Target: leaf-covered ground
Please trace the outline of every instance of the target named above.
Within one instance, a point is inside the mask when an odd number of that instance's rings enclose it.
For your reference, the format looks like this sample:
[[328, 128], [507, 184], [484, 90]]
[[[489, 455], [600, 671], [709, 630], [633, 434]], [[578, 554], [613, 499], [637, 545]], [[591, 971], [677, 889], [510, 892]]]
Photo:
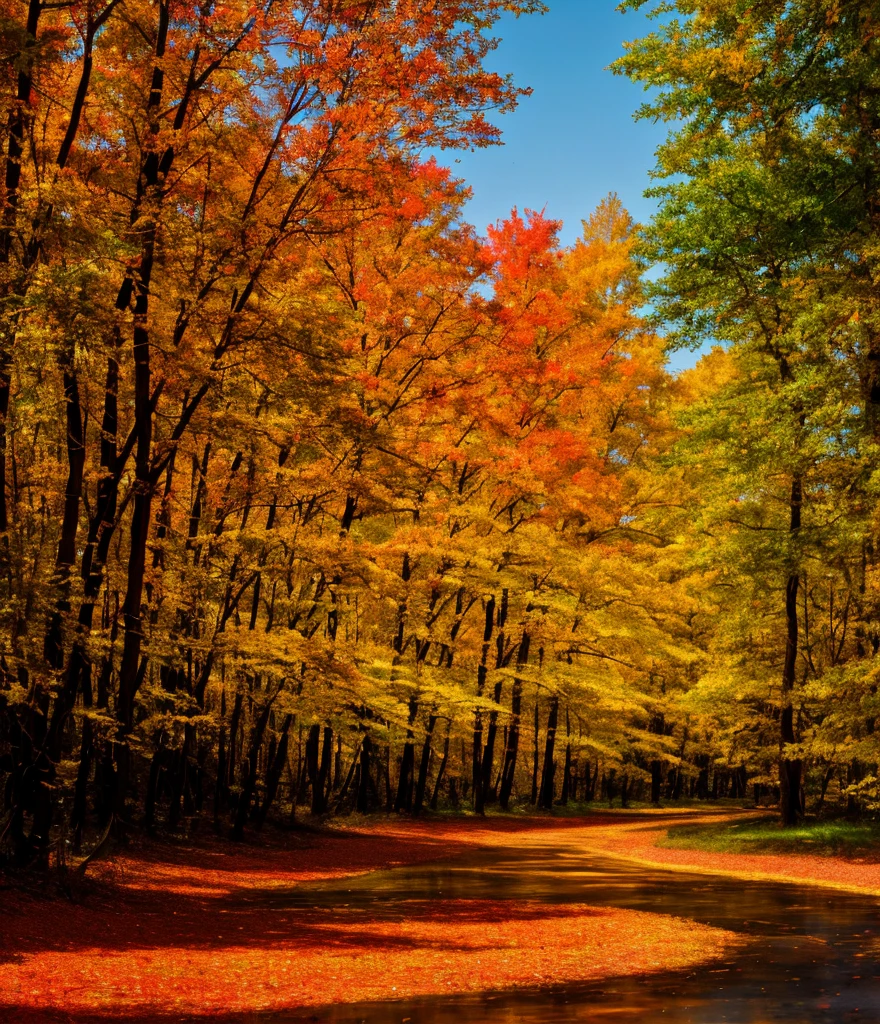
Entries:
[[[826, 841], [821, 841], [821, 833], [811, 837], [810, 830], [793, 830], [789, 836], [777, 830], [771, 815], [757, 830], [755, 843], [732, 844], [726, 849], [715, 840], [728, 824], [735, 829], [743, 815], [657, 812], [647, 812], [625, 817], [597, 817], [594, 825], [584, 831], [582, 842], [591, 848], [674, 869], [730, 874], [746, 878], [769, 878], [811, 883], [880, 893], [880, 845], [838, 843], [836, 848], [826, 834]], [[682, 841], [680, 828], [684, 828], [692, 839]], [[698, 840], [701, 833], [707, 836], [705, 843]]]
[[[377, 909], [267, 909], [260, 898], [267, 890], [389, 866], [455, 856], [479, 846], [558, 839], [559, 826], [554, 822], [497, 820], [484, 822], [385, 823], [361, 829], [310, 834], [294, 840], [246, 848], [217, 843], [200, 846], [152, 845], [102, 866], [101, 877], [84, 902], [75, 904], [5, 891], [0, 906], [3, 922], [0, 968], [0, 1017], [20, 1021], [151, 1020], [201, 1014], [212, 1016], [331, 1003], [542, 985], [679, 968], [721, 955], [739, 940], [729, 933], [669, 917], [613, 908], [479, 900], [414, 901], [405, 917]], [[566, 839], [580, 839], [600, 825], [566, 822]]]
[[[741, 816], [663, 812], [601, 815], [563, 819], [491, 819], [378, 820], [348, 828], [306, 833], [245, 847], [215, 841], [197, 845], [153, 843], [100, 866], [86, 898], [78, 904], [7, 890], [0, 895], [0, 1018], [20, 1021], [153, 1020], [203, 1014], [215, 1019], [237, 1013], [343, 1002], [542, 985], [679, 968], [721, 955], [738, 941], [734, 935], [682, 920], [620, 909], [491, 900], [412, 901], [405, 916], [382, 908], [268, 909], [261, 896], [313, 880], [345, 877], [379, 868], [456, 857], [483, 846], [573, 845], [672, 868], [794, 879], [880, 891], [880, 860], [866, 848], [850, 856], [818, 855], [806, 843], [752, 853], [714, 849], [726, 833], [748, 836], [757, 827]], [[758, 826], [756, 834], [775, 840], [770, 822]], [[670, 828], [686, 844], [667, 846]]]
[[[585, 817], [525, 822], [508, 821], [424, 822], [401, 824], [383, 823], [380, 827], [384, 836], [405, 828], [410, 842], [420, 836], [437, 838], [446, 832], [457, 834], [456, 843], [475, 842], [486, 845], [507, 841], [504, 829], [521, 829], [520, 844], [538, 842], [569, 844], [583, 848], [677, 870], [727, 874], [745, 878], [759, 878], [795, 881], [880, 893], [880, 842], [870, 842], [866, 835], [877, 836], [874, 828], [849, 829], [850, 838], [861, 836], [859, 842], [841, 843], [840, 830], [820, 827], [814, 836], [811, 829], [777, 830], [771, 813], [756, 827], [753, 813], [689, 809], [680, 811], [648, 810], [591, 814]], [[744, 826], [744, 836], [755, 835], [756, 842], [726, 845], [717, 838], [730, 828], [735, 831]]]
[[[385, 821], [372, 828], [384, 838], [394, 834], [413, 842], [419, 838], [437, 841], [444, 837], [456, 844], [494, 845], [508, 843], [515, 833], [517, 844], [550, 843], [573, 846], [678, 870], [727, 874], [741, 877], [796, 881], [880, 893], [880, 842], [870, 842], [865, 836], [877, 834], [872, 827], [852, 828], [847, 832], [862, 838], [857, 842], [832, 844], [830, 836], [839, 836], [842, 828], [819, 828], [814, 837], [811, 829], [777, 830], [774, 817], [769, 812], [757, 827], [754, 812], [689, 808], [682, 810], [641, 810], [630, 812], [591, 813], [585, 816], [554, 819], [455, 819], [408, 822]], [[746, 842], [725, 847], [718, 838], [729, 829], [757, 837], [755, 847]]]

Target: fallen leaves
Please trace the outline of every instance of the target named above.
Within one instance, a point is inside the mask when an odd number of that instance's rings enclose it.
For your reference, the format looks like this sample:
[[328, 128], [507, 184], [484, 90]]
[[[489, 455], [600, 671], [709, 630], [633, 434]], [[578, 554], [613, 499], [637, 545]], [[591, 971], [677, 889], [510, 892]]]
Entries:
[[0, 964], [0, 1004], [9, 1018], [24, 1012], [88, 1016], [147, 1015], [184, 1011], [191, 1015], [282, 1009], [323, 1004], [539, 986], [680, 968], [721, 955], [739, 940], [729, 933], [675, 918], [616, 908], [546, 904], [530, 900], [441, 899], [318, 908], [295, 907], [278, 898], [279, 891], [318, 878], [344, 877], [396, 863], [410, 864], [462, 854], [475, 847], [550, 840], [558, 830], [541, 823], [387, 823], [367, 831], [329, 832], [311, 837], [297, 849], [270, 846], [246, 849], [220, 844], [197, 848], [155, 846], [117, 859], [87, 906], [77, 906], [6, 896], [4, 922], [5, 961]]
[[[684, 820], [684, 816], [667, 815], [652, 819], [646, 816], [638, 820], [614, 819], [610, 817], [584, 829], [581, 841], [590, 848], [670, 868], [815, 883], [845, 888], [880, 892], [880, 862], [869, 862], [859, 859], [803, 853], [732, 853], [658, 846], [671, 824]], [[696, 825], [702, 821], [717, 823], [720, 819], [719, 814], [709, 815], [689, 814], [685, 819]]]
[[146, 926], [142, 949], [135, 943], [117, 950], [97, 932], [84, 948], [35, 952], [0, 967], [0, 1006], [27, 1006], [71, 1012], [104, 1011], [111, 1013], [186, 1011], [201, 1014], [275, 1009], [322, 1004], [550, 985], [568, 981], [637, 974], [688, 966], [725, 952], [733, 937], [719, 930], [660, 915], [582, 905], [555, 906], [526, 901], [442, 900], [402, 906], [399, 919], [349, 909], [245, 912], [247, 923], [235, 942], [228, 933], [218, 941], [214, 927], [207, 920], [189, 936], [169, 935], [160, 927]]

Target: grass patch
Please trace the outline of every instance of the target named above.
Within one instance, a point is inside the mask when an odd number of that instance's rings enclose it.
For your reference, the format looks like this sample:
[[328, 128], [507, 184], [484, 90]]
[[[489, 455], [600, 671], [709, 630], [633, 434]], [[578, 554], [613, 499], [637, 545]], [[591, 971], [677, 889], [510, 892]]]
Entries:
[[701, 850], [711, 852], [816, 854], [824, 856], [856, 857], [869, 855], [880, 858], [880, 822], [855, 822], [843, 820], [808, 821], [794, 827], [782, 828], [777, 822], [763, 818], [715, 824], [685, 825], [673, 826], [659, 845], [666, 847]]

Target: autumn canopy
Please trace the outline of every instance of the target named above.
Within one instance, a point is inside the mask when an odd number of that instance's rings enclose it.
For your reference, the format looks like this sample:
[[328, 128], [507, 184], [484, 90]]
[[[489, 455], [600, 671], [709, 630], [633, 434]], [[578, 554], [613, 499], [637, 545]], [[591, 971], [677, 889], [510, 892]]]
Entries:
[[[780, 804], [787, 822], [827, 800], [856, 811], [877, 806], [877, 456], [880, 439], [880, 308], [877, 301], [879, 26], [870, 3], [689, 3], [623, 56], [616, 69], [655, 87], [650, 113], [675, 123], [659, 158], [656, 221], [639, 232], [614, 195], [585, 218], [579, 242], [562, 247], [557, 222], [527, 209], [479, 231], [463, 220], [467, 187], [442, 165], [443, 150], [499, 142], [498, 117], [524, 95], [512, 81], [483, 69], [500, 16], [538, 13], [538, 0], [336, 0], [200, 4], [147, 0], [53, 4], [2, 0], [0, 39], [4, 137], [0, 258], [0, 755], [2, 858], [25, 865], [85, 852], [106, 836], [208, 823], [238, 839], [272, 818], [445, 807], [484, 809], [590, 801], [733, 796]], [[717, 346], [680, 377], [663, 368], [669, 346]], [[641, 283], [650, 264], [662, 266], [660, 283]]]

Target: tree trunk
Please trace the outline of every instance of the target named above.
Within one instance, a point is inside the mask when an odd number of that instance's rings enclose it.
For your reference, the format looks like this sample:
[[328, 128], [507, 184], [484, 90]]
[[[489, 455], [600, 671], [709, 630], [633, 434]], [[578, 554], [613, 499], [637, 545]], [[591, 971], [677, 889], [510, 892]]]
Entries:
[[[44, 4], [38, 0], [29, 0], [23, 43], [8, 68], [17, 70], [16, 102], [10, 106], [7, 128], [7, 159], [5, 163], [3, 216], [0, 225], [0, 265], [8, 269], [18, 220], [20, 178], [33, 84], [33, 63], [38, 52], [36, 37], [40, 15], [45, 9]], [[4, 329], [0, 357], [0, 534], [6, 535], [8, 528], [7, 493], [7, 421], [11, 388], [12, 330]], [[2, 300], [5, 307], [13, 290], [11, 284], [12, 273], [7, 269], [3, 269], [4, 282], [9, 282], [3, 289]], [[4, 556], [8, 557], [8, 538], [4, 538]], [[3, 316], [10, 317], [4, 307]]]
[[533, 806], [537, 805], [538, 797], [539, 761], [539, 734], [540, 726], [538, 697], [536, 693], [534, 711], [534, 732], [533, 761], [532, 782], [530, 798], [530, 804]]
[[274, 755], [271, 759], [266, 775], [266, 790], [257, 815], [257, 824], [260, 829], [264, 825], [270, 808], [275, 799], [282, 774], [287, 761], [287, 757], [289, 742], [289, 731], [293, 721], [293, 715], [288, 713], [285, 717], [280, 736]]
[[403, 750], [394, 807], [394, 811], [412, 811], [413, 803], [414, 745], [414, 738], [413, 727], [417, 713], [418, 705], [415, 698], [411, 698], [409, 704], [407, 735]]
[[[802, 814], [801, 793], [802, 760], [788, 756], [785, 746], [795, 743], [794, 714], [792, 695], [795, 684], [799, 636], [797, 600], [800, 580], [799, 574], [793, 570], [789, 576], [786, 587], [786, 644], [783, 668], [780, 716], [780, 757], [779, 768], [780, 790], [780, 817], [783, 825], [790, 826], [796, 824]], [[795, 476], [792, 481], [790, 504], [790, 534], [796, 535], [801, 526], [802, 488], [800, 477]]]
[[270, 717], [272, 705], [282, 689], [280, 684], [274, 694], [267, 698], [266, 702], [252, 728], [246, 772], [232, 830], [232, 838], [239, 841], [243, 838], [245, 826], [249, 816], [251, 804], [256, 787], [259, 763], [259, 756], [263, 738]]
[[320, 742], [321, 728], [319, 724], [313, 724], [309, 729], [305, 744], [305, 774], [301, 780], [300, 793], [301, 800], [305, 798], [306, 792], [304, 784], [307, 780], [312, 790], [312, 798], [311, 805], [313, 809], [320, 801], [320, 797], [315, 794], [318, 788]]
[[[481, 762], [482, 802], [484, 806], [493, 799], [492, 777], [494, 769], [494, 751], [497, 733], [498, 710], [492, 710], [489, 714], [489, 722]], [[505, 650], [505, 630], [508, 606], [508, 588], [503, 588], [495, 623], [498, 630], [496, 638], [496, 657], [495, 661], [496, 677], [493, 693], [494, 705], [500, 705], [503, 687], [503, 681], [499, 670], [506, 666], [507, 658]]]
[[[482, 761], [482, 746], [483, 730], [481, 709], [477, 708], [474, 715], [472, 773], [473, 798], [474, 813], [484, 815], [484, 799]], [[487, 665], [489, 646], [494, 627], [495, 600], [493, 595], [486, 601], [484, 633], [480, 663], [478, 668], [477, 685], [477, 696], [481, 699], [484, 693], [488, 670]]]
[[656, 806], [660, 804], [662, 781], [662, 764], [657, 758], [651, 761], [651, 803]]
[[[134, 370], [134, 431], [136, 438], [134, 499], [130, 533], [125, 600], [123, 606], [124, 636], [119, 678], [116, 716], [118, 724], [116, 817], [121, 824], [127, 818], [126, 801], [131, 763], [129, 737], [134, 725], [134, 701], [144, 673], [141, 656], [143, 638], [142, 601], [153, 492], [156, 483], [152, 469], [153, 409], [151, 397], [150, 285], [155, 258], [158, 210], [150, 210], [146, 226], [140, 228], [141, 248], [137, 279], [133, 284], [134, 296], [132, 351]], [[163, 65], [169, 21], [168, 0], [159, 0], [157, 13], [158, 23], [155, 50], [156, 57], [148, 103], [149, 115], [154, 116], [162, 101], [164, 78]], [[158, 203], [160, 179], [160, 159], [157, 149], [148, 148], [143, 160], [138, 185], [138, 193], [132, 212], [132, 224], [142, 219], [144, 200]], [[154, 144], [154, 140], [143, 140], [147, 148]]]
[[430, 802], [430, 806], [431, 810], [436, 810], [438, 805], [438, 798], [441, 785], [448, 762], [450, 743], [450, 737], [451, 723], [447, 722], [447, 727], [442, 758], [437, 774]]
[[560, 803], [563, 807], [568, 803], [570, 791], [571, 767], [571, 762], [572, 758], [571, 753], [570, 730], [570, 715], [568, 707], [566, 707], [566, 747], [563, 773], [562, 790], [560, 798]]
[[[320, 764], [313, 779], [312, 792], [312, 801], [311, 814], [316, 815], [325, 814], [327, 807], [327, 793], [332, 761], [332, 742], [333, 734], [331, 726], [324, 726], [323, 731], [323, 740], [321, 746], [321, 753]], [[315, 751], [317, 755], [317, 735], [315, 741]]]
[[183, 808], [182, 803], [190, 774], [190, 766], [195, 740], [195, 727], [189, 722], [184, 723], [184, 738], [183, 745], [172, 760], [171, 798], [169, 812], [169, 827], [173, 831], [178, 828]]
[[356, 806], [359, 813], [366, 814], [370, 809], [369, 785], [370, 779], [372, 745], [369, 735], [366, 734], [361, 745], [359, 773]]
[[360, 755], [360, 745], [359, 743], [353, 754], [351, 763], [339, 790], [333, 811], [334, 815], [338, 814], [354, 783], [355, 802], [357, 797], [359, 775]]
[[[518, 676], [514, 678], [511, 699], [511, 708], [512, 716], [508, 731], [499, 797], [500, 806], [505, 810], [509, 810], [511, 796], [514, 784], [520, 735], [520, 725], [523, 681]], [[528, 662], [530, 642], [530, 635], [524, 630], [517, 656], [517, 671], [520, 672]]]
[[418, 776], [413, 804], [413, 813], [417, 815], [422, 811], [432, 750], [431, 745], [433, 733], [438, 717], [432, 713], [429, 718], [421, 756]]
[[83, 718], [79, 760], [71, 819], [71, 825], [73, 832], [73, 852], [78, 855], [81, 851], [83, 830], [87, 815], [87, 797], [88, 783], [94, 752], [94, 730], [91, 718]]
[[47, 624], [44, 646], [44, 655], [48, 664], [55, 670], [63, 668], [63, 647], [62, 624], [64, 616], [70, 609], [69, 595], [70, 573], [76, 559], [76, 544], [85, 461], [85, 437], [78, 382], [73, 364], [74, 356], [72, 351], [69, 355], [70, 365], [65, 368], [63, 376], [66, 405], [66, 426], [68, 469], [60, 537], [57, 550], [53, 585], [57, 592], [56, 604]]
[[156, 741], [156, 745], [151, 762], [148, 776], [144, 815], [144, 829], [148, 835], [154, 835], [156, 830], [156, 809], [160, 795], [159, 791], [162, 777], [168, 757], [168, 753], [161, 738]]
[[541, 808], [549, 810], [553, 804], [555, 768], [554, 756], [555, 740], [558, 718], [559, 697], [554, 695], [551, 699], [548, 721], [540, 791], [538, 804]]

